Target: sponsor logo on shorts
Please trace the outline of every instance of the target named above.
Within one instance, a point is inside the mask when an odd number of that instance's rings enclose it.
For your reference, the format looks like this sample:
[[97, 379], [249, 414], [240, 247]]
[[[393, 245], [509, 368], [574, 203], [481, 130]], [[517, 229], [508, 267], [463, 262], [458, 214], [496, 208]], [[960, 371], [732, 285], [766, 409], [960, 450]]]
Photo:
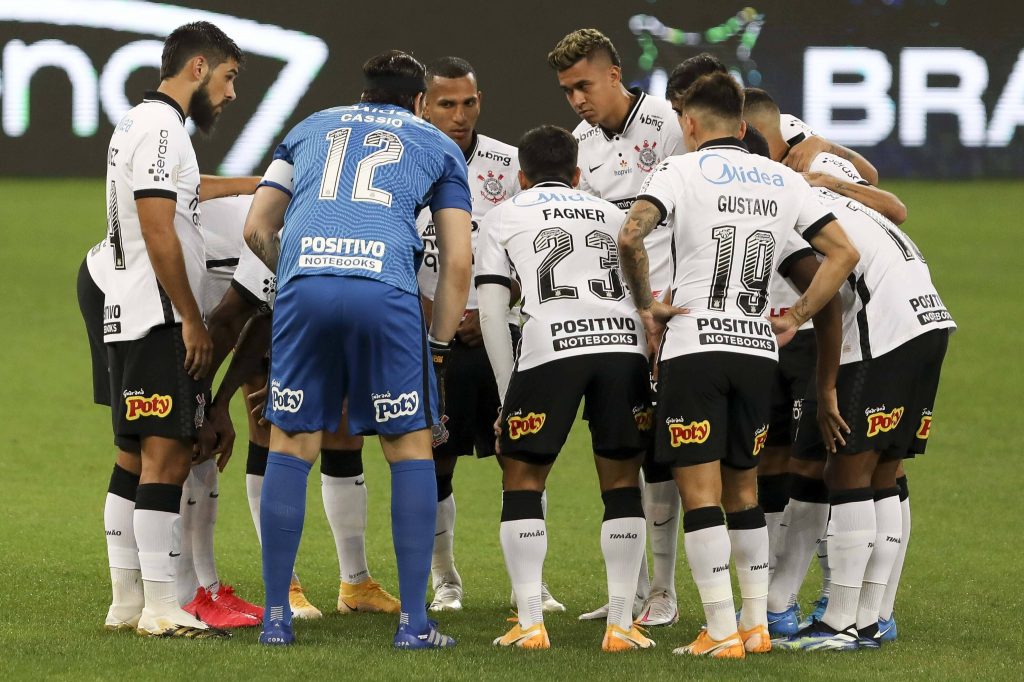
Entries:
[[916, 438], [923, 440], [927, 440], [929, 436], [932, 422], [932, 416], [930, 411], [926, 410], [922, 413], [921, 421], [916, 433]]
[[206, 402], [205, 395], [201, 394], [196, 394], [196, 400], [197, 406], [194, 415], [194, 425], [197, 430], [202, 428], [205, 420], [205, 412]]
[[757, 457], [763, 449], [765, 445], [768, 433], [769, 427], [768, 425], [763, 425], [755, 431], [752, 455]]
[[652, 428], [654, 419], [654, 409], [650, 407], [641, 406], [633, 407], [633, 416], [638, 429], [643, 432], [647, 432]]
[[546, 413], [538, 413], [531, 412], [524, 416], [519, 416], [515, 415], [507, 417], [507, 422], [509, 429], [509, 439], [516, 440], [525, 435], [536, 434], [542, 429], [546, 421]]
[[792, 407], [792, 417], [794, 422], [799, 422], [802, 416], [803, 399], [794, 399]]
[[881, 433], [892, 431], [899, 425], [905, 409], [903, 406], [894, 408], [890, 411], [886, 411], [885, 405], [879, 408], [870, 408], [866, 410], [867, 424], [867, 436], [872, 437]]
[[666, 420], [670, 436], [670, 443], [672, 447], [678, 447], [684, 444], [701, 444], [708, 440], [710, 433], [710, 424], [709, 420], [687, 422], [680, 418], [670, 419]]
[[775, 338], [771, 328], [770, 322], [764, 321], [712, 317], [697, 319], [698, 338], [701, 345], [725, 345], [774, 353], [777, 349]]
[[150, 417], [165, 418], [170, 414], [173, 402], [171, 396], [154, 394], [148, 397], [141, 395], [125, 395], [126, 419], [132, 421], [144, 417]]
[[304, 392], [302, 389], [295, 390], [285, 387], [281, 387], [278, 381], [273, 381], [271, 388], [271, 395], [273, 410], [281, 412], [290, 412], [295, 413], [299, 411], [303, 402]]
[[420, 401], [418, 392], [414, 391], [401, 394], [396, 398], [391, 398], [390, 392], [383, 394], [372, 394], [375, 415], [375, 419], [379, 424], [398, 417], [415, 415], [418, 411]]

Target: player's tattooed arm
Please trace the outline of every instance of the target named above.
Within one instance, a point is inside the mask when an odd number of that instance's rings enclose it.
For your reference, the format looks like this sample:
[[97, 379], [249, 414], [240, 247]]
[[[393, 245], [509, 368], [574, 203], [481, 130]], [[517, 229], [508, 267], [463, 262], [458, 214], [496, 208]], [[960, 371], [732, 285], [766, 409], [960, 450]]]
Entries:
[[877, 211], [896, 224], [902, 224], [907, 219], [907, 208], [895, 194], [874, 186], [860, 184], [841, 179], [825, 173], [815, 172], [808, 172], [803, 174], [808, 183], [813, 186], [824, 187], [844, 196], [855, 200]]
[[280, 250], [280, 243], [277, 235], [283, 226], [285, 213], [291, 198], [288, 194], [270, 186], [264, 186], [257, 189], [245, 223], [244, 236], [247, 245], [267, 266], [272, 272], [276, 272]]
[[793, 146], [785, 156], [783, 163], [798, 172], [806, 172], [817, 155], [823, 152], [830, 153], [850, 161], [865, 180], [874, 185], [878, 183], [878, 173], [874, 166], [861, 155], [850, 149], [815, 135], [811, 135]]
[[657, 226], [661, 219], [661, 212], [652, 202], [641, 199], [633, 204], [619, 234], [618, 244], [621, 267], [631, 291], [634, 302], [639, 311], [649, 310], [654, 302], [650, 285], [649, 258], [643, 241]]

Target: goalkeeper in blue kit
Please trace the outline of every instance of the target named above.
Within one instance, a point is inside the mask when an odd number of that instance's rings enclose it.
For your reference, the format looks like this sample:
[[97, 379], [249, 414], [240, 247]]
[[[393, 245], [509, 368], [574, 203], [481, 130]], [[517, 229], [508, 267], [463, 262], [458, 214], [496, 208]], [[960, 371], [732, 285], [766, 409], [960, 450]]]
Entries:
[[[447, 647], [456, 643], [426, 618], [426, 586], [429, 577], [437, 499], [431, 432], [443, 431], [434, 366], [440, 370], [467, 300], [471, 265], [471, 198], [462, 151], [445, 134], [419, 118], [425, 89], [424, 67], [408, 54], [391, 50], [364, 63], [365, 87], [358, 104], [323, 110], [298, 123], [280, 144], [257, 192], [244, 230], [247, 243], [278, 275], [278, 294], [273, 321], [272, 356], [266, 416], [273, 426], [260, 510], [266, 607], [261, 643], [280, 646], [294, 641], [287, 593], [303, 525], [308, 473], [319, 452], [323, 432], [336, 430], [345, 399], [352, 435], [378, 435], [392, 475], [392, 520], [402, 608], [394, 646], [410, 649]], [[425, 329], [416, 276], [424, 249], [414, 221], [420, 209], [430, 206], [438, 232], [440, 271], [430, 332]]]

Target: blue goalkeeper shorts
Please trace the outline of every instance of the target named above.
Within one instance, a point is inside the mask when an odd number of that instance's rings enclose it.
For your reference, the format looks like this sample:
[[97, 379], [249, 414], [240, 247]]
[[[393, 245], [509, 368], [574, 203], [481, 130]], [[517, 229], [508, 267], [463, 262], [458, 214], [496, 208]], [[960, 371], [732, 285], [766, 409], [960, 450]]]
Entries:
[[348, 424], [351, 435], [399, 435], [429, 428], [438, 421], [436, 383], [429, 353], [423, 315], [418, 297], [376, 280], [355, 277], [305, 276], [292, 278], [278, 292], [273, 317], [270, 377], [270, 388], [265, 413], [268, 420], [286, 432], [337, 431], [344, 401], [347, 397]]

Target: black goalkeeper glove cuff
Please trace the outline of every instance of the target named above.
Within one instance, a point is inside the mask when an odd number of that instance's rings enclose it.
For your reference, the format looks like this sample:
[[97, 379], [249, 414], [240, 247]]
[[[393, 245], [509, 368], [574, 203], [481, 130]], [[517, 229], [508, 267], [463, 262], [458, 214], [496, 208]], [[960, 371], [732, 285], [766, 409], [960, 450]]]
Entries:
[[439, 402], [439, 414], [443, 415], [445, 412], [445, 375], [448, 359], [451, 352], [451, 342], [443, 343], [438, 341], [428, 335], [428, 344], [432, 363], [437, 383]]

